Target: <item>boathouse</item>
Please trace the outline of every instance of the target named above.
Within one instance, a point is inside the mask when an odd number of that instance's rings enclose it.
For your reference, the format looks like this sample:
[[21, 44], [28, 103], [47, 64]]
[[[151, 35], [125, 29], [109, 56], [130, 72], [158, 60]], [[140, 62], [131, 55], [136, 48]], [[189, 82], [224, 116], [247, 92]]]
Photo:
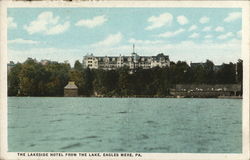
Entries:
[[73, 97], [78, 96], [78, 87], [76, 86], [74, 81], [69, 81], [68, 83], [64, 88], [64, 97]]

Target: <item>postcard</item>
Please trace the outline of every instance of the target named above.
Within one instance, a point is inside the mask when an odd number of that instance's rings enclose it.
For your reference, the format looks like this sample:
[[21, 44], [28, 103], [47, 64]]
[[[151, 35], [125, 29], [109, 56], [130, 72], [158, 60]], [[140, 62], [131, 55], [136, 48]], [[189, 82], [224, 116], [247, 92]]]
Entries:
[[137, 1], [100, 1], [84, 2], [46, 1], [24, 2], [10, 1], [1, 3], [1, 99], [1, 147], [0, 159], [6, 160], [15, 159], [137, 159], [149, 160], [155, 159], [201, 160], [249, 160], [249, 154], [249, 33], [249, 1], [243, 1]]

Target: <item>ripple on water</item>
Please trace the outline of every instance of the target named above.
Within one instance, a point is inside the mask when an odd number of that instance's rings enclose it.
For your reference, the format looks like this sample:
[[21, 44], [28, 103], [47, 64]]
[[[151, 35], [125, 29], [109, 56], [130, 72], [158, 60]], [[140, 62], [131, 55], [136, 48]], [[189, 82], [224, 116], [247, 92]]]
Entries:
[[125, 151], [124, 148], [115, 148], [111, 150], [114, 150], [114, 152], [124, 152]]
[[[220, 153], [224, 152], [229, 153], [241, 153], [242, 133], [241, 109], [242, 101], [237, 101], [202, 99], [155, 99], [147, 98], [129, 99], [109, 98], [105, 99], [85, 98], [70, 99], [66, 98], [24, 98], [8, 97], [8, 104], [8, 142], [10, 151], [28, 151], [37, 149], [37, 151], [81, 151], [112, 152], [116, 151], [121, 152], [128, 152], [132, 151], [139, 152], [155, 152], [159, 153], [176, 152], [192, 152]], [[230, 104], [236, 107], [227, 107]], [[22, 141], [24, 136], [29, 137]], [[138, 126], [144, 127], [141, 130]], [[45, 101], [47, 103], [40, 103]]]
[[89, 115], [85, 113], [77, 113], [79, 114], [75, 114], [78, 116]]
[[241, 124], [241, 122], [239, 121], [236, 121], [232, 122], [232, 124]]
[[16, 126], [8, 126], [9, 129], [15, 129], [28, 128], [28, 125], [24, 126], [18, 126], [20, 127]]
[[136, 137], [137, 140], [142, 140], [149, 139], [149, 136], [145, 134], [142, 134], [137, 136]]
[[29, 147], [32, 147], [36, 146], [36, 145], [32, 143], [32, 144], [29, 145]]
[[74, 143], [60, 148], [61, 149], [69, 149], [77, 147], [79, 147], [83, 144], [79, 143]]
[[62, 141], [71, 141], [76, 139], [73, 137], [63, 137], [59, 139]]
[[121, 111], [119, 112], [116, 113], [122, 114], [129, 113], [126, 111]]
[[144, 147], [144, 149], [147, 153], [147, 151], [150, 152], [155, 152], [160, 151], [169, 152], [170, 150], [170, 146], [163, 146], [161, 147]]
[[146, 124], [154, 128], [158, 128], [158, 123], [152, 120], [149, 120], [145, 122]]
[[92, 136], [83, 137], [82, 139], [90, 139], [97, 138], [99, 137], [94, 135]]
[[152, 120], [149, 120], [144, 123], [151, 124], [156, 124], [158, 123]]
[[51, 122], [51, 123], [63, 121], [63, 119], [57, 119], [56, 120], [52, 120], [48, 121]]

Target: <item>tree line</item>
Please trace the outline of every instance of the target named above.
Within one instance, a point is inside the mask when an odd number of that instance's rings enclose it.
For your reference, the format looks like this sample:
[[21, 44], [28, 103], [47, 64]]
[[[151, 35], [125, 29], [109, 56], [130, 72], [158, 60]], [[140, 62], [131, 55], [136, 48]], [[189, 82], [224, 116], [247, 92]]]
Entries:
[[85, 70], [79, 61], [76, 61], [72, 69], [69, 64], [49, 61], [47, 64], [43, 65], [34, 59], [29, 58], [23, 63], [18, 63], [12, 68], [8, 74], [8, 96], [63, 96], [64, 92], [64, 87], [67, 85], [68, 81], [75, 81], [75, 83], [78, 87], [78, 94], [85, 96], [132, 96], [136, 95], [141, 96], [168, 96], [170, 88], [172, 88], [177, 84], [229, 84], [242, 83], [243, 69], [243, 61], [239, 59], [237, 63], [223, 63], [219, 68], [215, 69], [215, 66], [212, 61], [208, 60], [201, 65], [189, 66], [185, 61], [171, 62], [170, 67], [163, 67], [165, 68], [156, 67], [149, 69], [138, 68], [132, 71], [128, 67], [124, 67], [113, 70], [92, 69], [86, 68]]

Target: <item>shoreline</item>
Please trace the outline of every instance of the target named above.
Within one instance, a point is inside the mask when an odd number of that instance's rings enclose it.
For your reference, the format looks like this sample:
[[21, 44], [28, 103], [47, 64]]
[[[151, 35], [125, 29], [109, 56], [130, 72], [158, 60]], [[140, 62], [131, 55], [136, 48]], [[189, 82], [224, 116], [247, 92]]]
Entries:
[[241, 96], [226, 96], [210, 97], [192, 97], [176, 96], [67, 96], [69, 97], [61, 96], [6, 96], [9, 97], [35, 97], [39, 98], [37, 97], [44, 98], [60, 98], [58, 97], [65, 98], [174, 98], [179, 99], [177, 98], [182, 99], [243, 99], [243, 97]]

